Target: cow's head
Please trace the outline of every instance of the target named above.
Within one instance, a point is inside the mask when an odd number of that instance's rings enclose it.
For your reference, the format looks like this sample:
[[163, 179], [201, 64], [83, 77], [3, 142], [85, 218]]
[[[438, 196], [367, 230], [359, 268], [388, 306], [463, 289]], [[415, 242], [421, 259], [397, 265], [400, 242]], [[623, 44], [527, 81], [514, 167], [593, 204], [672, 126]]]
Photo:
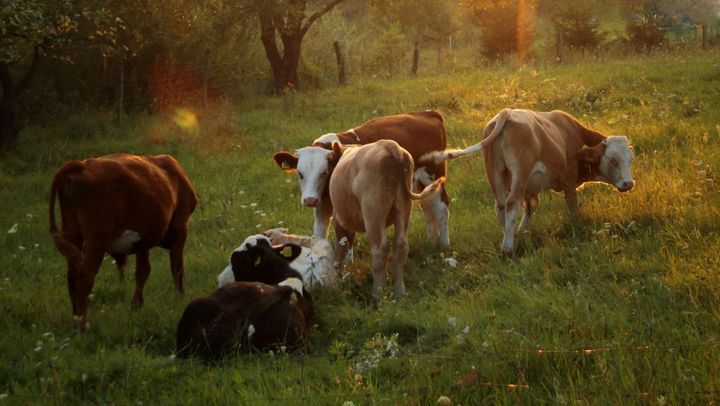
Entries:
[[231, 257], [231, 267], [236, 281], [254, 281], [269, 284], [276, 284], [290, 277], [301, 277], [298, 273], [290, 267], [289, 263], [296, 259], [302, 252], [302, 248], [295, 244], [284, 244], [273, 248], [266, 236], [258, 235], [249, 237], [243, 244], [234, 251]]
[[579, 152], [578, 157], [579, 161], [592, 165], [594, 169], [594, 180], [602, 181], [613, 185], [621, 192], [626, 192], [633, 188], [635, 183], [632, 177], [630, 169], [631, 163], [633, 159], [633, 150], [627, 137], [623, 136], [609, 136], [601, 143], [593, 147], [584, 148]]
[[276, 153], [273, 158], [277, 165], [284, 171], [288, 173], [296, 171], [297, 173], [301, 194], [301, 203], [306, 206], [313, 207], [318, 206], [325, 191], [332, 172], [339, 158], [333, 150], [317, 146], [311, 146], [298, 149], [294, 153], [283, 151]]

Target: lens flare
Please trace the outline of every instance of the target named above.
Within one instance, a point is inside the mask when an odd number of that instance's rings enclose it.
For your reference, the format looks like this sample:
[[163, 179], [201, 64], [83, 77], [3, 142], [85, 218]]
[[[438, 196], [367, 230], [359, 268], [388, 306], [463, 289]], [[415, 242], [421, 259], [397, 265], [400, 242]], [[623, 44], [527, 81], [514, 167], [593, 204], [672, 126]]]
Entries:
[[196, 115], [190, 110], [186, 108], [177, 108], [173, 118], [173, 122], [181, 128], [187, 130], [194, 129], [197, 125], [198, 121]]

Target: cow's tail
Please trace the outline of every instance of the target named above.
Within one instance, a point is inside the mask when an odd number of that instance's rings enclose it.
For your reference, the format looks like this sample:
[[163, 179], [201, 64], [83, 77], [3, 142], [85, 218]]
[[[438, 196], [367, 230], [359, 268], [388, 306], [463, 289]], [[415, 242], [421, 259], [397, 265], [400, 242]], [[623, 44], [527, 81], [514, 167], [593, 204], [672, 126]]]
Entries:
[[59, 252], [73, 265], [77, 267], [82, 266], [83, 259], [81, 251], [72, 243], [66, 239], [62, 231], [57, 228], [55, 216], [55, 203], [59, 187], [65, 179], [68, 174], [80, 172], [84, 169], [84, 164], [80, 161], [74, 160], [63, 165], [55, 174], [52, 181], [50, 194], [49, 207], [49, 231], [53, 239], [55, 245]]
[[425, 200], [430, 198], [441, 191], [442, 187], [445, 182], [445, 177], [441, 177], [425, 187], [420, 193], [414, 193], [412, 190], [412, 182], [414, 170], [414, 163], [410, 154], [402, 150], [398, 161], [402, 166], [402, 172], [404, 175], [404, 179], [405, 189], [407, 193], [412, 200]]
[[436, 163], [466, 156], [479, 152], [496, 139], [501, 132], [508, 118], [511, 110], [507, 108], [499, 112], [488, 124], [484, 132], [487, 131], [488, 126], [494, 124], [491, 133], [480, 142], [464, 149], [447, 149], [443, 151], [432, 151], [420, 157], [420, 162], [429, 162]]

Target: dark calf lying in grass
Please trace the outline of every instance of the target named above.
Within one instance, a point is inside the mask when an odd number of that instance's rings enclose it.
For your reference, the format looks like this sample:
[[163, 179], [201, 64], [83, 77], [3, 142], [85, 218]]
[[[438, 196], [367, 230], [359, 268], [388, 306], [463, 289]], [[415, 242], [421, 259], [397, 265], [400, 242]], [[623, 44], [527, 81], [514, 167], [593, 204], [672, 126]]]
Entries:
[[[258, 239], [253, 243], [248, 243], [246, 250], [234, 252], [231, 259], [236, 279], [242, 281], [229, 284], [217, 290], [210, 296], [194, 299], [185, 310], [178, 326], [176, 339], [177, 355], [181, 357], [196, 355], [209, 359], [218, 359], [243, 349], [269, 349], [285, 346], [289, 351], [305, 343], [314, 312], [312, 299], [303, 286], [301, 276], [288, 265], [301, 251], [299, 246], [290, 243], [273, 249], [265, 239]], [[292, 250], [286, 257], [281, 253], [288, 249]]]

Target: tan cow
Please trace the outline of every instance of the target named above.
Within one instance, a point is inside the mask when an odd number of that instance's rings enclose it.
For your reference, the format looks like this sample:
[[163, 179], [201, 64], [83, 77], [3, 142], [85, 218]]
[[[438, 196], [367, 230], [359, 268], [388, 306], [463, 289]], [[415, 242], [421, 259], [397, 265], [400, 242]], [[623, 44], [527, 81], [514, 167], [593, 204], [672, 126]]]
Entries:
[[[93, 287], [94, 280], [106, 252], [112, 255], [121, 271], [129, 254], [136, 254], [136, 288], [132, 303], [136, 308], [143, 305], [143, 288], [150, 272], [149, 249], [157, 245], [169, 250], [172, 275], [178, 292], [183, 293], [183, 251], [188, 231], [188, 220], [196, 205], [196, 196], [189, 180], [176, 160], [169, 155], [143, 156], [124, 154], [114, 154], [96, 158], [69, 161], [57, 170], [52, 181], [49, 209], [50, 232], [57, 248], [66, 258], [68, 265], [68, 285], [76, 327], [84, 330], [89, 295]], [[55, 197], [59, 202], [62, 222], [61, 229], [57, 228], [55, 220]]]
[[391, 140], [381, 140], [371, 144], [360, 146], [343, 147], [337, 142], [332, 144], [333, 160], [338, 160], [329, 184], [329, 191], [333, 204], [333, 223], [336, 234], [336, 258], [339, 270], [357, 232], [367, 232], [372, 258], [373, 280], [373, 298], [380, 301], [385, 281], [385, 267], [387, 259], [388, 240], [385, 228], [394, 224], [394, 238], [393, 245], [395, 268], [394, 292], [398, 296], [402, 296], [405, 292], [403, 273], [408, 251], [406, 234], [412, 207], [412, 201], [429, 199], [439, 192], [445, 180], [443, 176], [426, 187], [418, 194], [413, 193], [411, 188], [414, 165], [410, 153]]
[[[446, 177], [447, 167], [446, 162], [417, 164], [419, 158], [430, 151], [443, 150], [447, 147], [447, 138], [442, 115], [436, 111], [428, 110], [374, 118], [353, 129], [343, 132], [326, 134], [314, 140], [311, 146], [298, 149], [293, 152], [281, 151], [272, 156], [278, 166], [286, 172], [297, 171], [301, 194], [301, 203], [306, 206], [315, 208], [315, 215], [313, 237], [326, 238], [332, 209], [332, 204], [327, 187], [332, 170], [330, 145], [335, 141], [345, 144], [368, 144], [381, 139], [389, 139], [395, 141], [409, 152], [415, 161], [414, 190], [418, 191], [441, 177]], [[450, 246], [448, 229], [449, 213], [449, 198], [443, 185], [440, 194], [420, 203], [424, 212], [428, 237], [431, 242], [439, 242], [442, 247], [446, 248]]]
[[431, 153], [422, 158], [437, 162], [483, 151], [486, 174], [496, 200], [496, 214], [504, 230], [502, 252], [510, 253], [514, 250], [513, 238], [515, 221], [521, 204], [525, 205], [520, 230], [526, 229], [530, 219], [539, 202], [538, 194], [549, 189], [564, 192], [567, 206], [572, 220], [577, 219], [576, 189], [585, 182], [603, 182], [615, 186], [621, 193], [633, 189], [634, 183], [630, 171], [633, 154], [628, 138], [624, 136], [605, 136], [584, 126], [569, 114], [561, 111], [541, 112], [517, 109], [503, 109], [484, 128], [482, 141], [463, 150], [450, 150]]

